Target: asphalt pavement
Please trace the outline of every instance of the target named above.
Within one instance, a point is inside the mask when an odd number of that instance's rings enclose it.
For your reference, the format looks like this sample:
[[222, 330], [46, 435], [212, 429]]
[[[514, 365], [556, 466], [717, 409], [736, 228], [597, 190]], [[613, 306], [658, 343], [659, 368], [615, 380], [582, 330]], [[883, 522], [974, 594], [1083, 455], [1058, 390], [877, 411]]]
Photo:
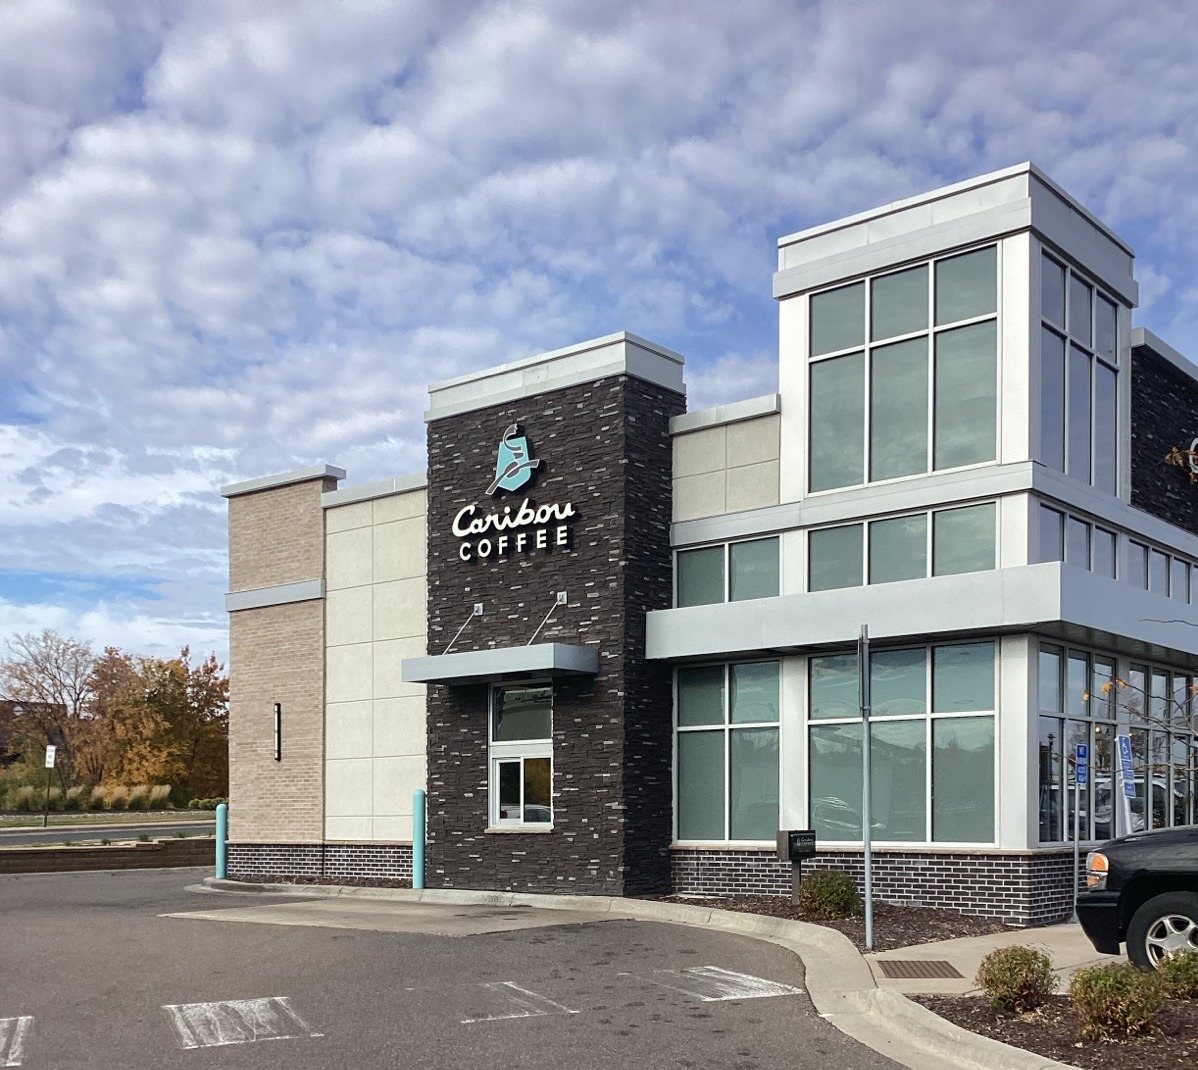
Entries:
[[138, 839], [139, 835], [146, 834], [152, 839], [172, 837], [179, 831], [191, 836], [213, 836], [216, 824], [192, 821], [175, 824], [151, 823], [135, 823], [124, 825], [54, 826], [48, 828], [32, 827], [12, 829], [0, 829], [0, 848], [8, 846], [28, 846], [41, 844], [86, 843], [98, 843], [105, 838], [114, 841]]
[[0, 876], [0, 1064], [38, 1070], [217, 1068], [235, 1070], [412, 1067], [430, 1070], [568, 1066], [573, 1070], [679, 1067], [688, 1070], [799, 1070], [833, 1065], [839, 1070], [880, 1070], [898, 1065], [844, 1035], [818, 1015], [806, 993], [803, 963], [792, 951], [730, 932], [630, 919], [507, 905], [329, 903], [307, 898], [190, 891], [206, 870]]

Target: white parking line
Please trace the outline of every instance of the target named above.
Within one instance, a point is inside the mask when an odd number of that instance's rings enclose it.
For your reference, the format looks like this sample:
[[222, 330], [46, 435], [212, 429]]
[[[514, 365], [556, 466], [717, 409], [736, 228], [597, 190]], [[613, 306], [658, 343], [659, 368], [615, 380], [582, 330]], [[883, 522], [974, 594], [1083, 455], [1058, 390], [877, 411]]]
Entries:
[[[750, 975], [735, 972], [712, 966], [704, 966], [675, 970], [656, 970], [653, 977], [640, 978], [656, 985], [667, 988], [706, 1002], [777, 997], [802, 993], [802, 989]], [[638, 976], [633, 974], [621, 974], [621, 976]], [[658, 980], [664, 976], [670, 980]]]
[[313, 1031], [293, 1009], [287, 997], [269, 997], [257, 999], [171, 1005], [163, 1006], [183, 1048], [188, 1049], [307, 1037], [319, 1037], [324, 1035]]
[[461, 1024], [533, 1017], [555, 1014], [575, 1014], [579, 1013], [536, 993], [521, 987], [510, 981], [479, 984], [479, 988], [485, 990], [492, 999], [499, 1004], [499, 1013], [481, 1014], [461, 1020]]
[[21, 1065], [25, 1042], [34, 1019], [31, 1015], [11, 1018], [0, 1018], [0, 1067], [17, 1067]]

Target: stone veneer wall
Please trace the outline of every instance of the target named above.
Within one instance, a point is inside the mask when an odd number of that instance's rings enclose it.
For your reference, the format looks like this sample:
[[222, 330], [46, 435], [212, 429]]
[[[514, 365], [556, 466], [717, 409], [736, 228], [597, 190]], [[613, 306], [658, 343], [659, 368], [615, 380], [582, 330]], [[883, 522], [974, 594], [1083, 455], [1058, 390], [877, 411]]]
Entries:
[[1186, 451], [1198, 433], [1198, 384], [1170, 362], [1142, 345], [1132, 351], [1131, 505], [1198, 535], [1198, 485], [1191, 484], [1187, 471], [1163, 462], [1166, 455], [1174, 446]]
[[[616, 894], [667, 891], [670, 880], [672, 700], [669, 668], [644, 662], [644, 613], [671, 605], [671, 443], [667, 423], [685, 407], [680, 393], [620, 375], [433, 421], [429, 426], [429, 652], [440, 653], [477, 602], [485, 604], [484, 617], [469, 623], [455, 651], [526, 644], [562, 589], [569, 595], [536, 641], [598, 645], [599, 675], [558, 680], [553, 691], [553, 828], [488, 832], [488, 687], [430, 685], [428, 699], [428, 811], [427, 882], [429, 886]], [[538, 503], [575, 503], [571, 548], [462, 562], [450, 524], [464, 504], [492, 507], [486, 496], [501, 435], [510, 423], [519, 423], [544, 466], [526, 489], [494, 499], [496, 507], [519, 504], [526, 495]]]
[[[1073, 910], [1069, 874], [1073, 866], [1072, 852], [1009, 852], [993, 854], [875, 850], [874, 855], [874, 894], [881, 900], [896, 904], [946, 908], [973, 915], [999, 918], [1012, 925], [1031, 926], [1067, 920]], [[674, 894], [688, 895], [789, 895], [791, 891], [791, 864], [778, 861], [773, 851], [674, 848], [673, 855]], [[861, 889], [865, 872], [861, 852], [821, 850], [816, 858], [803, 862], [803, 872], [819, 869], [842, 869], [852, 874]], [[1079, 885], [1085, 875], [1078, 872]]]

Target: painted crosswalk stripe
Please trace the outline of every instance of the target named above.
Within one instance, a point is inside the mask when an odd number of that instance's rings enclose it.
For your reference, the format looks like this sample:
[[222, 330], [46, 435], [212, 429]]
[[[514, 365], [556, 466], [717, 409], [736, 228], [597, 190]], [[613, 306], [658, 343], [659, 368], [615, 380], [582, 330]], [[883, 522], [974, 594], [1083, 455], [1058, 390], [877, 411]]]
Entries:
[[33, 1016], [22, 1016], [10, 1018], [0, 1018], [0, 1067], [17, 1067], [21, 1065], [26, 1040], [33, 1022]]
[[188, 1049], [250, 1043], [260, 1041], [319, 1037], [324, 1035], [313, 1031], [291, 1006], [287, 996], [254, 999], [171, 1005], [163, 1006], [183, 1048]]
[[461, 1019], [461, 1024], [533, 1017], [557, 1014], [578, 1014], [578, 1010], [573, 1010], [509, 981], [482, 983], [478, 987], [484, 990], [493, 1004], [497, 1004], [496, 1013], [477, 1013], [472, 1017]]
[[[765, 998], [801, 994], [802, 989], [750, 975], [727, 970], [713, 965], [675, 970], [655, 970], [652, 977], [641, 978], [659, 986], [671, 989], [705, 1002]], [[638, 976], [631, 974], [623, 974], [620, 976]]]

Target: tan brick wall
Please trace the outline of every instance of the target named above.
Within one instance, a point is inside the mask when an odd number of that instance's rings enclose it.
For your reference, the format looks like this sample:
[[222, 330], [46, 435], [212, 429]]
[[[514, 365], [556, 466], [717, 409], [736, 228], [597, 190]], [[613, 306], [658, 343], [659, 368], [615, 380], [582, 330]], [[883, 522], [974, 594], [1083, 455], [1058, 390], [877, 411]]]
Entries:
[[[230, 842], [279, 843], [321, 842], [323, 830], [324, 732], [324, 601], [313, 601], [245, 610], [230, 614]], [[273, 761], [273, 703], [282, 703], [282, 762]]]
[[320, 499], [321, 492], [336, 489], [336, 479], [326, 478], [240, 495], [229, 499], [229, 571], [231, 591], [247, 590], [323, 577], [324, 522]]

